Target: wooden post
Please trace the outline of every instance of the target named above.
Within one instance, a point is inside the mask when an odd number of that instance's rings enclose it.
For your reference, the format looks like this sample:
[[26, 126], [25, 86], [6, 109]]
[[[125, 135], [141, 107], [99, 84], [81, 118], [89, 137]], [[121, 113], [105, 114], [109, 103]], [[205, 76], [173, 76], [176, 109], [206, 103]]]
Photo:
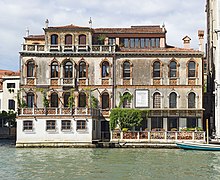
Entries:
[[209, 144], [209, 132], [208, 119], [206, 119], [206, 126], [207, 140], [207, 144]]

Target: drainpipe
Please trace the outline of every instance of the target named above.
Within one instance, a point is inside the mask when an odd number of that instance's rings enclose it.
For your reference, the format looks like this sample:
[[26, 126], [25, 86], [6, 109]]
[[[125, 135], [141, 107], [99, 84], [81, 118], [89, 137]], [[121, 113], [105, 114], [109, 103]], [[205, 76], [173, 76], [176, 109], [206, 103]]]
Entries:
[[116, 71], [115, 73], [116, 69], [115, 70], [116, 66], [116, 61], [115, 63], [116, 59], [116, 55], [115, 54], [111, 57], [113, 58], [113, 63], [112, 61], [113, 65], [113, 77], [112, 75], [113, 79], [112, 92], [112, 108], [115, 108], [115, 96], [116, 92], [115, 94], [116, 80]]

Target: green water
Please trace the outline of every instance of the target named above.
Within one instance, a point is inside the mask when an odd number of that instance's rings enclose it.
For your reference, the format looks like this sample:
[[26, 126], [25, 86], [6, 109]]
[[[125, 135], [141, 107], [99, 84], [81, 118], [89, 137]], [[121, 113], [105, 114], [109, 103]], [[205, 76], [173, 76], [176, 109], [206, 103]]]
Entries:
[[4, 144], [0, 144], [0, 179], [3, 180], [55, 180], [65, 179], [69, 180], [73, 179], [82, 180], [134, 180], [159, 179], [196, 179], [200, 180], [215, 179], [220, 179], [220, 152], [187, 151], [175, 149], [103, 149], [59, 148], [41, 148], [21, 149], [17, 149], [12, 145]]

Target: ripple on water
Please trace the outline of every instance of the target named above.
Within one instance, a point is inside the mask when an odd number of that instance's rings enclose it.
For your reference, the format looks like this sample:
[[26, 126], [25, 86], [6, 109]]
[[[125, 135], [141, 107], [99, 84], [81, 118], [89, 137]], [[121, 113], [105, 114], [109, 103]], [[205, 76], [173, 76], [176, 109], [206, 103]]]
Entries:
[[77, 149], [71, 148], [40, 148], [18, 149], [14, 148], [11, 146], [0, 146], [1, 157], [0, 160], [0, 173], [3, 180], [25, 180], [29, 179], [40, 180], [69, 179], [90, 180], [97, 179], [108, 180], [121, 179], [131, 180], [160, 179], [220, 179], [220, 152], [187, 151], [174, 149], [85, 149], [81, 148]]

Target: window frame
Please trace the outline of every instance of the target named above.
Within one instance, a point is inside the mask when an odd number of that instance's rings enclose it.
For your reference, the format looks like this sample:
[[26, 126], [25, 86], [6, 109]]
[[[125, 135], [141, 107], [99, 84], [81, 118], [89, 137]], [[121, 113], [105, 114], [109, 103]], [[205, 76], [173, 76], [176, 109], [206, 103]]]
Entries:
[[72, 129], [72, 125], [71, 120], [62, 120], [61, 123], [61, 131], [71, 131]]
[[51, 78], [58, 78], [59, 73], [59, 69], [58, 62], [55, 62], [55, 61], [51, 63]]
[[130, 79], [131, 77], [131, 65], [129, 61], [125, 61], [123, 64], [123, 79]]
[[[155, 61], [153, 64], [153, 78], [161, 78], [161, 65], [160, 61]], [[159, 66], [159, 67], [156, 66], [160, 65]]]
[[110, 66], [108, 61], [103, 61], [105, 62], [102, 62], [101, 70], [102, 72], [101, 71], [102, 78], [106, 78], [110, 77]]
[[155, 92], [153, 95], [153, 108], [161, 108], [161, 94], [159, 92]]
[[68, 61], [64, 63], [63, 70], [64, 70], [63, 74], [64, 78], [69, 78], [67, 79], [73, 78], [73, 65], [71, 61]]
[[56, 127], [57, 123], [56, 120], [46, 120], [46, 131], [56, 131]]
[[[196, 108], [196, 94], [194, 92], [190, 92], [188, 95], [188, 108]], [[193, 96], [193, 97], [192, 98], [192, 96]]]
[[27, 77], [34, 77], [35, 67], [35, 63], [32, 61], [28, 61], [27, 64]]
[[87, 76], [87, 66], [85, 61], [81, 61], [79, 64], [79, 78], [86, 78]]
[[87, 124], [86, 120], [77, 120], [76, 125], [76, 130], [79, 131], [83, 131], [87, 130]]
[[59, 107], [59, 98], [58, 93], [54, 92], [51, 93], [50, 103], [50, 107], [57, 108]]
[[23, 122], [23, 129], [22, 127], [23, 131], [33, 131], [33, 121], [31, 120], [26, 120], [24, 121]]
[[[169, 78], [177, 78], [177, 63], [175, 61], [171, 61], [169, 65]], [[176, 63], [175, 64], [175, 65], [172, 64]], [[174, 76], [171, 75], [175, 74], [174, 75]]]
[[[177, 94], [175, 92], [171, 92], [169, 96], [169, 108], [177, 108]], [[173, 101], [174, 101], [174, 102], [173, 103]]]
[[[196, 78], [196, 63], [193, 61], [189, 61], [188, 66], [188, 78]], [[193, 65], [193, 67], [190, 66]]]
[[102, 109], [109, 109], [110, 107], [110, 103], [109, 105], [110, 100], [109, 97], [109, 93], [108, 92], [104, 92], [101, 96], [102, 102]]

